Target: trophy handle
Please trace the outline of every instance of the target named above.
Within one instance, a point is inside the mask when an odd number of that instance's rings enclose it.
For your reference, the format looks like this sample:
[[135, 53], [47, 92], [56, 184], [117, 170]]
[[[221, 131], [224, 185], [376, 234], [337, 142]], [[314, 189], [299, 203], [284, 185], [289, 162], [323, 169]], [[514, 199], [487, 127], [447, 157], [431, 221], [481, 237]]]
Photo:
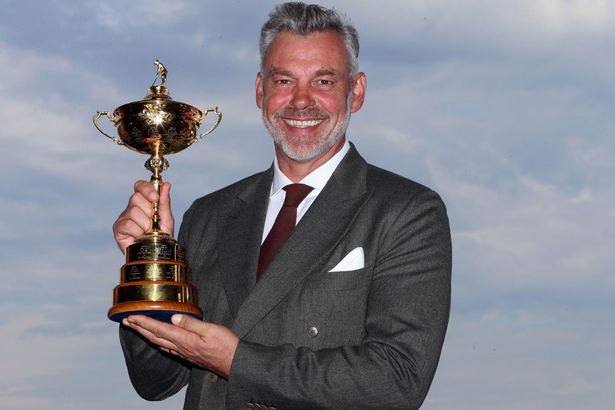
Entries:
[[213, 112], [217, 117], [217, 118], [214, 124], [210, 129], [205, 132], [198, 135], [198, 139], [201, 140], [201, 139], [215, 130], [219, 124], [222, 118], [222, 114], [218, 109], [218, 107], [215, 107], [215, 109], [209, 108], [205, 110], [203, 117], [203, 120], [207, 115], [208, 113]]
[[105, 111], [97, 111], [96, 115], [93, 116], [93, 122], [98, 131], [110, 139], [114, 142], [119, 145], [123, 145], [122, 141], [119, 138], [111, 136], [104, 132], [100, 126], [98, 124], [98, 120], [99, 120], [101, 116], [106, 116], [112, 123], [114, 122], [109, 112]]

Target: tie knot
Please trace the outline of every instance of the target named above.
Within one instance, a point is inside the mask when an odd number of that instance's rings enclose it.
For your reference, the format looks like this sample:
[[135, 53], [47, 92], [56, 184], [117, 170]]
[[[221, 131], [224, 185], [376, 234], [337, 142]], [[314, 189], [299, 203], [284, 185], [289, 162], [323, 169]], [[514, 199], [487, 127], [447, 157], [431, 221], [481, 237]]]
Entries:
[[290, 207], [297, 207], [303, 200], [314, 188], [304, 184], [289, 184], [283, 188], [286, 192], [283, 206]]

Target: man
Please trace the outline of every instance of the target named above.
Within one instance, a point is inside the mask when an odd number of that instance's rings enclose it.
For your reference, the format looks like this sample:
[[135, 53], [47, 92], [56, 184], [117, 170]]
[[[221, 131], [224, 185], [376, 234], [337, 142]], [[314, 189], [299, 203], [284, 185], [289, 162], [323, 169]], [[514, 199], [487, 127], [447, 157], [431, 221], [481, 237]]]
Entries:
[[[275, 144], [274, 166], [196, 201], [184, 216], [178, 240], [187, 247], [187, 257], [204, 314], [204, 321], [177, 314], [170, 325], [142, 316], [130, 316], [119, 331], [131, 380], [141, 397], [159, 401], [187, 386], [185, 409], [226, 408], [268, 408], [403, 409], [419, 408], [425, 398], [437, 365], [449, 315], [451, 255], [449, 226], [444, 205], [436, 193], [414, 182], [367, 164], [344, 136], [351, 115], [362, 107], [366, 89], [366, 76], [358, 70], [358, 35], [353, 27], [345, 23], [335, 11], [301, 3], [286, 3], [273, 10], [261, 33], [261, 70], [256, 79], [256, 102]], [[152, 203], [158, 195], [148, 182], [139, 181], [126, 209], [113, 226], [116, 239], [122, 250], [151, 227]], [[309, 186], [297, 205], [294, 230], [273, 257], [263, 257], [270, 232], [277, 229], [276, 215], [284, 209], [288, 186], [298, 183]], [[161, 229], [173, 234], [173, 219], [169, 205], [169, 184], [163, 185], [160, 196]]]

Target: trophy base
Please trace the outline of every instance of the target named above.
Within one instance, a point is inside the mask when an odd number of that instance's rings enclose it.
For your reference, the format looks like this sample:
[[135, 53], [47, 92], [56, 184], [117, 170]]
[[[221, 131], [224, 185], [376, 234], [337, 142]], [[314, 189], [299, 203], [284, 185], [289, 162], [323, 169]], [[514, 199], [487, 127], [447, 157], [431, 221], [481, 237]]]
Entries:
[[125, 318], [132, 315], [144, 315], [167, 323], [171, 323], [171, 317], [175, 314], [184, 314], [200, 320], [203, 320], [203, 313], [201, 309], [196, 306], [183, 303], [164, 301], [157, 302], [143, 301], [137, 301], [135, 302], [129, 302], [121, 303], [112, 307], [108, 312], [108, 318], [113, 321], [120, 322]]
[[131, 315], [142, 314], [169, 323], [174, 314], [185, 314], [201, 320], [204, 313], [198, 305], [198, 291], [190, 282], [190, 270], [186, 264], [184, 248], [167, 234], [159, 232], [150, 232], [139, 238], [126, 248], [126, 262], [120, 270], [120, 284], [113, 289], [113, 305], [108, 312], [108, 318], [113, 321], [118, 322]]

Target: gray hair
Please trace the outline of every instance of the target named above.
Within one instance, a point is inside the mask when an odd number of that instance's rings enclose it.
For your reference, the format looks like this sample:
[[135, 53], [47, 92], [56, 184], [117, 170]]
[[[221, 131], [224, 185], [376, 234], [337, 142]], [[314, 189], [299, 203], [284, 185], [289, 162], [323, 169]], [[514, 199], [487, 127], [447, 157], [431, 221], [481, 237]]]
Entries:
[[269, 47], [277, 35], [282, 32], [288, 32], [296, 34], [305, 35], [316, 32], [333, 31], [339, 33], [342, 37], [348, 53], [349, 71], [351, 82], [358, 71], [359, 39], [357, 30], [339, 13], [333, 9], [329, 9], [313, 4], [308, 5], [301, 2], [289, 2], [278, 5], [269, 15], [269, 20], [265, 22], [261, 30], [259, 46], [261, 62], [261, 72], [264, 71], [266, 58]]

